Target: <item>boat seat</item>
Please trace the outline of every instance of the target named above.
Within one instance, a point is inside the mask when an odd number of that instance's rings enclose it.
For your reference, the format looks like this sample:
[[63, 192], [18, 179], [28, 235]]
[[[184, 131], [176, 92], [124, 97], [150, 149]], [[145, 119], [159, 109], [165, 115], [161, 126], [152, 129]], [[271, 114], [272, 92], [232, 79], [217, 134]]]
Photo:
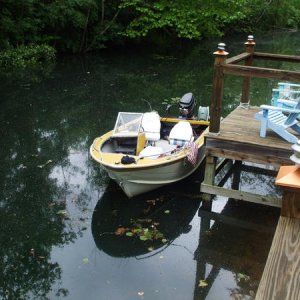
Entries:
[[177, 148], [177, 146], [176, 145], [172, 145], [166, 140], [162, 140], [162, 139], [160, 140], [155, 143], [156, 147], [158, 147], [162, 148], [164, 154], [169, 154]]
[[148, 146], [142, 150], [139, 155], [140, 157], [147, 158], [155, 159], [159, 157], [159, 156], [163, 154], [163, 149], [160, 147], [152, 146]]
[[169, 143], [173, 145], [182, 146], [183, 146], [189, 142], [192, 142], [193, 140], [193, 131], [191, 126], [190, 123], [183, 121], [181, 121], [175, 125], [171, 130], [169, 136]]
[[159, 140], [160, 140], [160, 134], [161, 124], [159, 114], [156, 112], [148, 112], [143, 114], [142, 124], [141, 125], [144, 131], [146, 136], [146, 140], [151, 142], [155, 142]]

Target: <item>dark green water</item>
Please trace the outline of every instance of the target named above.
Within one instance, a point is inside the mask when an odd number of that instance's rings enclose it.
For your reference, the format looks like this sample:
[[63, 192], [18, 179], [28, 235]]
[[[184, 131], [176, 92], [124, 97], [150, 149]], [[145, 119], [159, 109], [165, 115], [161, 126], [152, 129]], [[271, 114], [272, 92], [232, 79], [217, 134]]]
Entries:
[[[0, 217], [0, 299], [70, 299], [74, 300], [133, 299], [213, 299], [253, 299], [261, 276], [280, 210], [231, 201], [219, 196], [214, 202], [212, 210], [234, 218], [231, 222], [210, 221], [205, 214], [198, 215], [200, 200], [196, 198], [202, 174], [200, 169], [192, 178], [131, 200], [127, 199], [119, 189], [89, 156], [88, 149], [94, 138], [109, 130], [113, 125], [118, 111], [145, 111], [149, 109], [147, 101], [163, 115], [164, 109], [163, 100], [181, 96], [187, 92], [193, 92], [199, 104], [203, 106], [209, 105], [211, 92], [213, 55], [219, 40], [187, 49], [178, 47], [171, 52], [134, 49], [80, 57], [63, 57], [56, 65], [45, 72], [17, 73], [9, 77], [1, 75], [0, 90]], [[299, 55], [300, 33], [285, 33], [257, 37], [257, 51]], [[134, 226], [138, 221], [148, 228], [154, 224], [167, 240], [141, 241], [134, 238], [113, 234], [119, 228]], [[272, 179], [264, 175], [260, 176], [242, 172], [242, 189], [269, 194], [275, 193]], [[227, 77], [225, 87], [223, 117], [238, 104], [241, 91], [241, 80], [236, 77]], [[276, 82], [268, 80], [254, 79], [251, 88], [251, 104], [259, 104], [268, 102]], [[228, 50], [232, 56], [243, 51], [245, 38], [241, 36], [225, 40]], [[298, 66], [273, 62], [272, 66], [291, 68], [297, 70]], [[205, 279], [206, 286], [199, 286], [199, 281]]]

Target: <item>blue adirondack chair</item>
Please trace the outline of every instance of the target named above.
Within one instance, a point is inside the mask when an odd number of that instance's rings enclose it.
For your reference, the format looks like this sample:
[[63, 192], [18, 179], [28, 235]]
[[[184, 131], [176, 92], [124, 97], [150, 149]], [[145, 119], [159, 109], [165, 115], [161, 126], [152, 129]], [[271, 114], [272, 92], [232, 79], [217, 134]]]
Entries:
[[298, 140], [297, 136], [288, 131], [289, 127], [299, 134], [300, 134], [300, 126], [297, 117], [300, 112], [300, 97], [299, 97], [296, 104], [295, 108], [288, 108], [272, 106], [265, 105], [261, 105], [262, 111], [255, 114], [256, 119], [261, 120], [260, 132], [260, 136], [264, 138], [266, 137], [266, 133], [268, 128], [272, 130], [277, 134], [287, 141], [291, 143], [296, 143]]
[[285, 82], [279, 82], [278, 84], [278, 88], [284, 90], [288, 89], [293, 90], [300, 90], [300, 84], [297, 84]]
[[271, 105], [274, 106], [282, 107], [287, 108], [295, 108], [295, 107], [297, 103], [297, 99], [300, 95], [300, 90], [291, 90], [283, 89], [277, 88], [279, 89], [272, 89], [272, 94]]

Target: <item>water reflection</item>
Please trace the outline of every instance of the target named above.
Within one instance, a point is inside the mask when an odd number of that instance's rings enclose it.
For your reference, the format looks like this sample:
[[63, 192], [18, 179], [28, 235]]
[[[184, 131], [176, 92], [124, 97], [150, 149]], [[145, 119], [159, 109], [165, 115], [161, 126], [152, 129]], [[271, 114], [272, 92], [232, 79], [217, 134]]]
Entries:
[[[156, 192], [149, 193], [145, 196], [136, 197], [129, 200], [115, 184], [111, 182], [110, 187], [102, 196], [94, 210], [92, 221], [92, 233], [98, 249], [114, 257], [131, 257], [133, 256], [138, 258], [151, 256], [163, 250], [168, 246], [179, 236], [183, 233], [187, 233], [191, 228], [190, 223], [194, 216], [200, 204], [199, 200], [193, 199], [189, 199], [185, 196], [178, 196], [178, 190], [172, 184], [173, 194], [162, 189]], [[144, 236], [146, 240], [141, 240]]]
[[[224, 207], [220, 214], [212, 213], [210, 209], [204, 206], [200, 208], [199, 215], [201, 218], [201, 225], [199, 237], [199, 244], [195, 254], [197, 265], [194, 300], [211, 299], [254, 299], [256, 292], [272, 240], [280, 210], [251, 203], [243, 203], [233, 200], [229, 200]], [[201, 287], [201, 282], [207, 284]]]

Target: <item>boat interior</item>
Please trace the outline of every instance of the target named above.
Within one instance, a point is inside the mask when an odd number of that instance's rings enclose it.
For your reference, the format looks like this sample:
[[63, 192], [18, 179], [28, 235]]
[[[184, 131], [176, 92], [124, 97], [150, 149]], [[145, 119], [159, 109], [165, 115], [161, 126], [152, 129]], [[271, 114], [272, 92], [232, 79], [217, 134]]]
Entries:
[[187, 143], [195, 141], [203, 132], [207, 128], [208, 124], [193, 119], [189, 120], [185, 120], [177, 118], [160, 118], [157, 112], [137, 113], [127, 113], [121, 112], [118, 116], [114, 130], [110, 138], [105, 141], [102, 145], [101, 150], [104, 153], [120, 153], [128, 155], [136, 155], [142, 157], [146, 157], [155, 158], [173, 153], [186, 145]]

